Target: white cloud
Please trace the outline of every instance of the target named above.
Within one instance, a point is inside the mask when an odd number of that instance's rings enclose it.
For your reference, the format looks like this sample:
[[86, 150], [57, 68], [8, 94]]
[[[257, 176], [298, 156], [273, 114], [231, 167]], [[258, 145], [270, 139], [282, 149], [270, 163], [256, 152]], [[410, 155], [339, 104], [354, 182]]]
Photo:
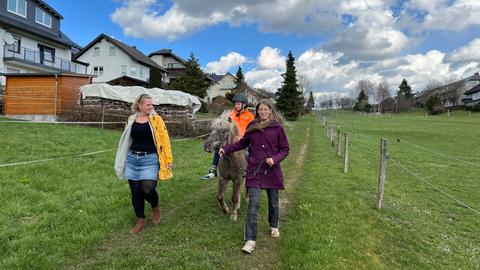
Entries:
[[218, 13], [214, 13], [201, 17], [190, 16], [179, 9], [177, 4], [175, 4], [161, 16], [158, 13], [154, 8], [156, 7], [156, 0], [129, 0], [124, 2], [124, 5], [116, 10], [111, 16], [112, 21], [118, 24], [123, 28], [125, 35], [140, 38], [155, 38], [162, 37], [171, 40], [177, 39], [179, 37], [187, 35], [204, 28], [208, 26], [214, 25], [225, 20], [223, 14]]
[[278, 0], [274, 1], [264, 0], [253, 1], [249, 0], [227, 1], [199, 0], [172, 0], [173, 4], [166, 11], [162, 10], [163, 6], [159, 5], [156, 0], [124, 0], [123, 5], [115, 10], [111, 16], [112, 20], [123, 28], [125, 34], [129, 36], [147, 38], [165, 38], [171, 40], [177, 39], [191, 34], [207, 27], [221, 23], [227, 23], [233, 26], [256, 23], [259, 29], [264, 32], [300, 33], [320, 33], [341, 25], [340, 19], [332, 8], [336, 2], [332, 0], [317, 1], [313, 0], [292, 0], [288, 1]]
[[423, 20], [424, 28], [429, 29], [446, 30], [459, 31], [463, 30], [472, 25], [480, 25], [480, 18], [478, 15], [480, 11], [480, 2], [476, 0], [436, 0], [432, 1], [426, 0], [412, 0], [409, 6], [413, 9], [417, 9], [427, 12]]
[[285, 69], [285, 64], [286, 66], [285, 60], [286, 58], [280, 54], [280, 50], [277, 48], [272, 48], [267, 46], [262, 49], [259, 56], [257, 60], [258, 62], [258, 67], [261, 69]]
[[453, 62], [470, 61], [479, 61], [480, 59], [480, 38], [478, 38], [473, 40], [464, 46], [461, 47], [456, 49], [450, 54], [449, 59], [449, 60]]
[[205, 67], [205, 72], [210, 73], [224, 74], [232, 68], [240, 66], [247, 61], [246, 57], [237, 52], [232, 52], [225, 56], [222, 56], [219, 61], [215, 61], [207, 63]]
[[283, 80], [281, 76], [282, 72], [277, 70], [258, 70], [254, 69], [245, 73], [245, 78], [248, 84], [255, 88], [260, 88], [272, 92], [276, 92], [277, 89], [281, 87], [282, 80]]
[[374, 60], [385, 59], [399, 54], [409, 44], [409, 39], [402, 31], [395, 29], [395, 19], [391, 11], [380, 8], [376, 4], [374, 9], [369, 9], [359, 12], [357, 9], [354, 13], [358, 14], [357, 19], [353, 24], [342, 33], [325, 44], [322, 49], [334, 52], [342, 52], [346, 59], [353, 59]]

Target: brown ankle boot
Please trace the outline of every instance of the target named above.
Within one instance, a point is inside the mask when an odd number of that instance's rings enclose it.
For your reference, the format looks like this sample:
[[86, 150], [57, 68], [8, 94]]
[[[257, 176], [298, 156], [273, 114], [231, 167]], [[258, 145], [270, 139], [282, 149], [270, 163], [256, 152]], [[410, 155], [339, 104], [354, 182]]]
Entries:
[[160, 221], [160, 207], [157, 205], [156, 207], [152, 208], [152, 220], [153, 224], [158, 224]]
[[136, 224], [130, 231], [131, 234], [137, 234], [143, 230], [145, 226], [145, 218], [137, 218], [137, 222]]

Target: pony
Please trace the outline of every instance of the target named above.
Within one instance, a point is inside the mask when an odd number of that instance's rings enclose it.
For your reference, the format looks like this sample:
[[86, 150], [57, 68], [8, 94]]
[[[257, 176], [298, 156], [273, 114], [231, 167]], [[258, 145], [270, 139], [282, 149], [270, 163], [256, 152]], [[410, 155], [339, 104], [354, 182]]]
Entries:
[[[225, 201], [225, 193], [229, 179], [231, 179], [233, 183], [231, 214], [230, 219], [236, 222], [237, 218], [237, 211], [240, 207], [240, 193], [245, 180], [244, 177], [247, 166], [247, 162], [245, 157], [244, 150], [221, 156], [217, 169], [217, 171], [219, 178], [217, 198], [221, 208], [225, 214], [229, 213], [230, 211]], [[214, 119], [211, 124], [211, 132], [204, 144], [204, 149], [206, 152], [210, 152], [214, 149], [219, 148], [225, 145], [233, 143], [236, 138], [238, 138], [238, 129], [236, 124], [232, 122], [229, 116], [231, 111], [227, 110], [221, 114], [218, 118]]]

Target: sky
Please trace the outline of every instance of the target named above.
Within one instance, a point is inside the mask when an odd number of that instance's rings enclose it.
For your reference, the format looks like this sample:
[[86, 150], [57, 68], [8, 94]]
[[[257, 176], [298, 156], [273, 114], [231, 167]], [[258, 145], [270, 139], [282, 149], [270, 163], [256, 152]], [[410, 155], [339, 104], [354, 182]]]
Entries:
[[130, 45], [134, 45], [145, 54], [164, 48], [172, 49], [174, 53], [187, 60], [192, 52], [205, 72], [221, 74], [228, 72], [234, 74], [240, 65], [250, 86], [274, 92], [281, 86], [282, 79], [281, 74], [285, 72], [285, 60], [290, 50], [293, 54], [297, 71], [297, 78], [305, 90], [313, 91], [316, 96], [335, 95], [351, 95], [358, 81], [367, 79], [375, 83], [387, 81], [393, 94], [404, 77], [415, 91], [422, 91], [431, 81], [448, 82], [470, 76], [480, 71], [480, 0], [345, 0], [176, 0], [85, 0], [81, 1], [45, 0], [48, 4], [58, 11], [64, 18], [61, 23], [61, 30], [79, 45], [85, 46], [102, 32]]

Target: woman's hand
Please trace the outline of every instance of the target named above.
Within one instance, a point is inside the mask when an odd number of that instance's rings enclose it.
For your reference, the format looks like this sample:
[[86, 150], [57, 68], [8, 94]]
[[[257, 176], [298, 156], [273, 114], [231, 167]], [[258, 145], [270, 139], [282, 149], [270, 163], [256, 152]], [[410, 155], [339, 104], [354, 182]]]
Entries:
[[267, 158], [265, 162], [270, 166], [270, 167], [274, 165], [274, 161], [273, 158]]
[[173, 170], [173, 163], [168, 163], [167, 166], [170, 170]]
[[222, 157], [225, 153], [224, 149], [222, 147], [221, 149], [220, 147], [219, 152], [220, 157]]

